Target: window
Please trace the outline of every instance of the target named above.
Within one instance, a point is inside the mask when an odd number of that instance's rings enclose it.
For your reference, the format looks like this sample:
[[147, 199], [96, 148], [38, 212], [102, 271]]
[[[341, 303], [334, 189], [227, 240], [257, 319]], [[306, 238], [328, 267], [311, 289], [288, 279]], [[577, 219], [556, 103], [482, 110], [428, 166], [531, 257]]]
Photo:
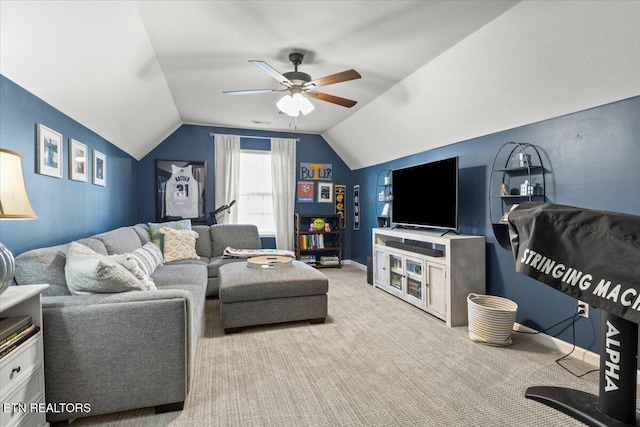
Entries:
[[240, 150], [240, 173], [238, 209], [238, 223], [255, 224], [261, 236], [270, 235], [275, 235], [275, 224], [273, 210], [273, 199], [271, 165], [271, 151], [253, 150]]

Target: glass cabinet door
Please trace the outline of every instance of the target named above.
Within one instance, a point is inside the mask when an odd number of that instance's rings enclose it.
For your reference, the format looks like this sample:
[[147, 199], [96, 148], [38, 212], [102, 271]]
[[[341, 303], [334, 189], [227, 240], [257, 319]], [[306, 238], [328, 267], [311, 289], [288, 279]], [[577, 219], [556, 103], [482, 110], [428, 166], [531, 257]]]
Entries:
[[406, 293], [420, 302], [424, 301], [424, 289], [423, 285], [424, 281], [423, 276], [423, 263], [416, 260], [406, 259], [406, 272], [407, 284]]
[[389, 254], [389, 281], [388, 285], [392, 288], [402, 292], [402, 283], [404, 275], [403, 262], [402, 257], [393, 254]]

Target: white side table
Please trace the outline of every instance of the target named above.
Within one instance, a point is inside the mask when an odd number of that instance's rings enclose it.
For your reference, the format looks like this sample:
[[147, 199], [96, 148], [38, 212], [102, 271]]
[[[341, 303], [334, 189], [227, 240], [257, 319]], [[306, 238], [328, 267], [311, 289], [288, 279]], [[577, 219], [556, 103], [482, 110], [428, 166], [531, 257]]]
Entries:
[[40, 331], [0, 360], [0, 427], [27, 426], [47, 426], [45, 410], [44, 363], [43, 351], [41, 294], [50, 285], [37, 285], [10, 286], [5, 292], [0, 295], [0, 317], [7, 317], [25, 315], [31, 315], [33, 324], [40, 326]]

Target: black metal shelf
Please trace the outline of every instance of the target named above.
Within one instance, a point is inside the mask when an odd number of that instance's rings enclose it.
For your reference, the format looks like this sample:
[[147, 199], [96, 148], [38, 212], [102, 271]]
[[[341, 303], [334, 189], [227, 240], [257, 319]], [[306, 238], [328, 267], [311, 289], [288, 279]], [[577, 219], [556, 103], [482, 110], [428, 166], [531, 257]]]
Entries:
[[[490, 220], [496, 240], [504, 249], [511, 249], [508, 228], [509, 224], [499, 221], [514, 203], [537, 200], [546, 200], [545, 189], [545, 170], [540, 153], [537, 147], [527, 143], [507, 142], [501, 146], [495, 156], [491, 172], [489, 190], [489, 208]], [[520, 190], [511, 186], [515, 184], [523, 184], [525, 180], [533, 187], [536, 180], [536, 187], [531, 189], [527, 188], [527, 193], [531, 190], [531, 194], [501, 194], [501, 187], [506, 186], [506, 191], [512, 193]], [[514, 161], [520, 163], [514, 166]], [[533, 194], [534, 190], [538, 194]]]

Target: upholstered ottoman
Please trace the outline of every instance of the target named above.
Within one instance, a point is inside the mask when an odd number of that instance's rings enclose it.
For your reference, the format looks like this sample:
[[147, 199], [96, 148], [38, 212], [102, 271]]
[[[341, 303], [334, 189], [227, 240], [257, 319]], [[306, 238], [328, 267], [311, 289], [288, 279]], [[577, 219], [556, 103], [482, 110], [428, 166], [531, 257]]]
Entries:
[[249, 268], [246, 262], [240, 262], [223, 265], [219, 269], [220, 290], [219, 295], [222, 323], [225, 333], [239, 332], [246, 326], [262, 325], [275, 323], [308, 320], [312, 323], [323, 323], [327, 315], [328, 278], [316, 269], [301, 262], [295, 260], [289, 265], [281, 268], [263, 269]]

